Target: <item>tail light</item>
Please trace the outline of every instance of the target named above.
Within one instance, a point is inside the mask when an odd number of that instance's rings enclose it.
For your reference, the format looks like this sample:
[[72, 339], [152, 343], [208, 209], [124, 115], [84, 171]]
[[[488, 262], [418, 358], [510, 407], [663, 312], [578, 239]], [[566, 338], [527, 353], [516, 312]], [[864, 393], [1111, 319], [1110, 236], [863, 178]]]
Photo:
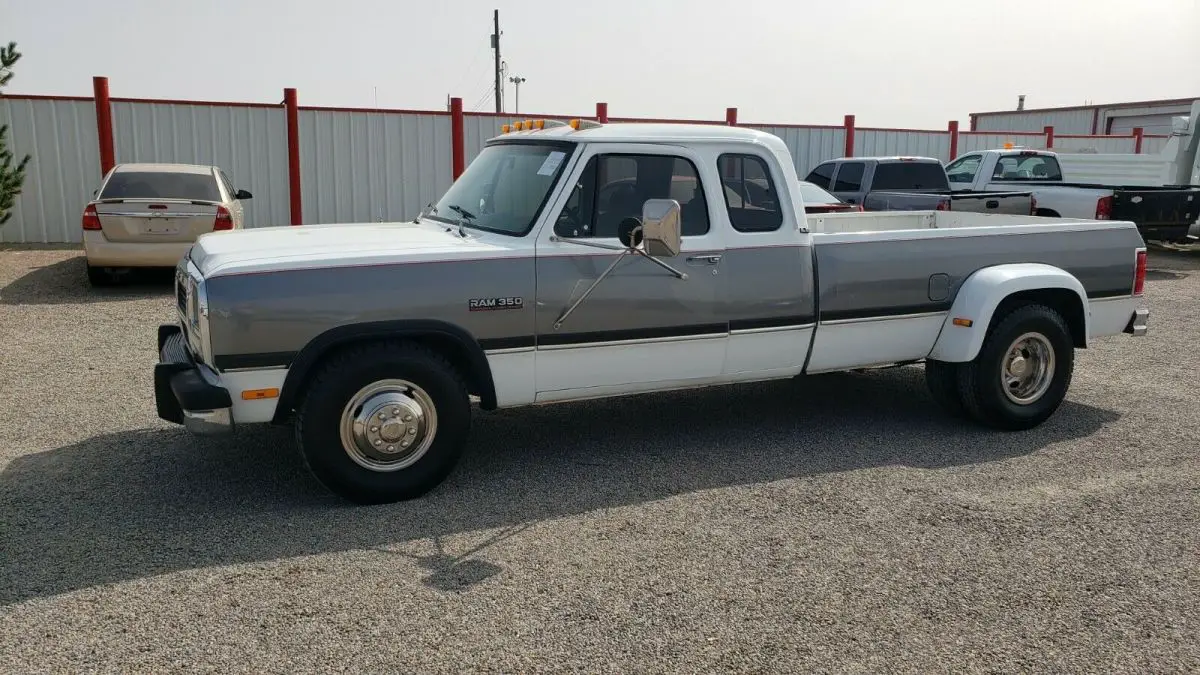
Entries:
[[229, 211], [223, 206], [218, 205], [213, 231], [229, 230], [233, 230], [233, 220]]
[[90, 231], [98, 231], [102, 229], [95, 204], [89, 204], [84, 209], [82, 217], [82, 229]]
[[1037, 211], [1037, 202], [1036, 197], [1031, 194], [1031, 208], [1030, 215], [1036, 215]]
[[1136, 261], [1133, 291], [1133, 296], [1143, 296], [1145, 281], [1147, 266], [1147, 253], [1146, 249], [1138, 249], [1136, 255]]
[[950, 211], [951, 207], [950, 200], [947, 199], [939, 202], [935, 208], [935, 210], [942, 211]]
[[1106, 220], [1110, 219], [1112, 212], [1112, 196], [1101, 197], [1097, 202], [1095, 217], [1096, 220]]

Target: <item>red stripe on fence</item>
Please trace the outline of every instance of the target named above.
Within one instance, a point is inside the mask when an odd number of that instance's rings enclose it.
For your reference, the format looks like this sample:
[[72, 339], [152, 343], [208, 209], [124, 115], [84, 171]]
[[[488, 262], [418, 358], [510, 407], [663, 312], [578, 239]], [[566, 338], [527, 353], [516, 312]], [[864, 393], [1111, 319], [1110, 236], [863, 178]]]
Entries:
[[289, 187], [290, 215], [292, 225], [301, 225], [303, 221], [302, 211], [300, 145], [299, 138], [297, 92], [296, 88], [284, 88], [284, 102], [286, 110]]
[[949, 144], [949, 160], [953, 160], [957, 157], [959, 134], [959, 123], [956, 119], [948, 122]]
[[101, 175], [107, 174], [115, 165], [114, 137], [108, 81], [106, 77], [97, 76], [93, 78], [94, 99], [96, 112]]
[[844, 154], [845, 157], [853, 157], [855, 144], [855, 115], [849, 114], [844, 116], [845, 141]]
[[465, 166], [465, 140], [463, 106], [462, 98], [451, 98], [450, 110], [451, 114], [452, 154], [452, 177], [455, 181], [463, 173]]

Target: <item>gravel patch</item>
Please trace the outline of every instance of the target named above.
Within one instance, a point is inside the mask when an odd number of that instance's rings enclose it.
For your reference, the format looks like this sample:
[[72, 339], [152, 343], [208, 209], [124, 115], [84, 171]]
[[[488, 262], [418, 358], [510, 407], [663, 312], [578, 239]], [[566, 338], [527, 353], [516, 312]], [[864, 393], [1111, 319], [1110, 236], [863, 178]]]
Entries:
[[172, 321], [169, 273], [112, 292], [88, 289], [79, 251], [6, 246], [0, 252], [0, 670], [6, 672], [362, 672], [567, 671], [597, 673], [731, 671], [1200, 672], [1200, 425], [1197, 420], [1200, 254], [1152, 254], [1147, 296], [1152, 312], [1148, 338], [1111, 338], [1080, 354], [1069, 401], [1043, 428], [1003, 435], [953, 422], [938, 412], [924, 389], [920, 367], [478, 414], [468, 455], [446, 484], [419, 502], [357, 508], [333, 498], [305, 473], [285, 429], [264, 429], [226, 439], [197, 439], [155, 417], [151, 384], [156, 324]]

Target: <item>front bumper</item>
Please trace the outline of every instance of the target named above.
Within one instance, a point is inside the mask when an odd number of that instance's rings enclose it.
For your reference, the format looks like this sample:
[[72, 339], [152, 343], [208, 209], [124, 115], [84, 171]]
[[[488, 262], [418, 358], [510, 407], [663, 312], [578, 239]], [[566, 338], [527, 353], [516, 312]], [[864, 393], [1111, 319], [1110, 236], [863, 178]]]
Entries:
[[1139, 308], [1134, 310], [1132, 315], [1123, 332], [1138, 336], [1144, 336], [1148, 330], [1148, 322], [1149, 310], [1146, 308]]
[[232, 400], [227, 390], [206, 380], [199, 366], [190, 354], [181, 327], [177, 325], [160, 325], [158, 329], [159, 360], [154, 369], [154, 385], [157, 413], [161, 419], [185, 426], [188, 431], [200, 435], [211, 435], [227, 433], [233, 431]]

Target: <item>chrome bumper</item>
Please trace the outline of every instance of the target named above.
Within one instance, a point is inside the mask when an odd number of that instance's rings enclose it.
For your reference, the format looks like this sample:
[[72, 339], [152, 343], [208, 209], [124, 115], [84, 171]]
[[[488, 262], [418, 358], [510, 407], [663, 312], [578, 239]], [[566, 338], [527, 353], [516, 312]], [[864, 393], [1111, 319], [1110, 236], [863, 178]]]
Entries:
[[182, 425], [190, 432], [197, 435], [214, 435], [230, 433], [234, 428], [231, 399], [226, 389], [206, 381], [188, 350], [181, 328], [177, 325], [161, 325], [158, 332], [159, 360], [154, 369], [154, 382], [157, 413], [161, 419]]
[[1135, 310], [1128, 323], [1124, 331], [1135, 336], [1143, 336], [1147, 333], [1149, 310], [1146, 308], [1140, 308]]

